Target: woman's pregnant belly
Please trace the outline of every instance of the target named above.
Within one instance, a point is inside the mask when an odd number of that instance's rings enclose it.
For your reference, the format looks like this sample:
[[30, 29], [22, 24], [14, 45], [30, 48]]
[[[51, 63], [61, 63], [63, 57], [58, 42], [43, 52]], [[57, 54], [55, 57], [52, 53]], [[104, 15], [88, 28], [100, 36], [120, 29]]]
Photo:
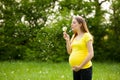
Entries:
[[87, 55], [87, 53], [83, 53], [85, 54], [78, 52], [74, 53], [76, 52], [72, 53], [71, 53], [69, 57], [69, 63], [73, 68], [73, 66], [77, 66], [80, 65], [83, 61], [83, 59], [84, 61]]

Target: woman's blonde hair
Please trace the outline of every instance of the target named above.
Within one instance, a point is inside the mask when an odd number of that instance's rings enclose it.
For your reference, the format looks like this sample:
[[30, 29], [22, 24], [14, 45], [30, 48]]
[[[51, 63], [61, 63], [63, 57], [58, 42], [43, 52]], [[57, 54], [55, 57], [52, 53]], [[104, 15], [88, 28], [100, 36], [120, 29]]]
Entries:
[[[85, 20], [83, 17], [79, 16], [75, 16], [72, 18], [76, 19], [79, 24], [81, 24], [83, 25], [79, 28], [84, 32], [85, 34], [85, 32], [90, 33]], [[74, 33], [71, 39], [71, 43], [73, 40], [77, 35], [78, 34]]]
[[82, 26], [80, 27], [83, 32], [88, 32], [89, 34], [89, 32], [86, 22], [84, 18], [80, 16], [75, 16], [74, 19], [76, 19], [79, 24], [82, 24]]

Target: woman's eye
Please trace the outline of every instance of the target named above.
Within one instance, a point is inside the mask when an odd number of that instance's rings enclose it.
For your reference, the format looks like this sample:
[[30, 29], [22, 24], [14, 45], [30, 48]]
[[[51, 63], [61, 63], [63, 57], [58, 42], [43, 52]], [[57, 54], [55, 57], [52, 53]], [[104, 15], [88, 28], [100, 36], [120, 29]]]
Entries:
[[76, 22], [73, 22], [73, 24], [76, 24]]

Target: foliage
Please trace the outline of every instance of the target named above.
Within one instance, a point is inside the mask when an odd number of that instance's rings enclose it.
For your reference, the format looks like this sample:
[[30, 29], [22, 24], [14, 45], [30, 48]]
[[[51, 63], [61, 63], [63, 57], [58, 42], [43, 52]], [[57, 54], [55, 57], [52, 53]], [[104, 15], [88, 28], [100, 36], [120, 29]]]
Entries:
[[[101, 7], [103, 3], [108, 2], [110, 3], [110, 0], [104, 0], [100, 2], [99, 0], [91, 0], [87, 1], [81, 0], [5, 0], [0, 0], [0, 9], [1, 7], [0, 14], [0, 60], [9, 60], [13, 59], [18, 60], [30, 60], [51, 61], [57, 62], [61, 61], [65, 61], [69, 58], [68, 57], [66, 50], [65, 41], [63, 38], [62, 28], [63, 26], [67, 26], [68, 27], [68, 31], [67, 31], [70, 35], [71, 37], [72, 33], [70, 27], [71, 22], [73, 14], [78, 15], [78, 14], [84, 17], [85, 18], [91, 33], [93, 34], [94, 38], [94, 49], [95, 55], [94, 60], [103, 60], [103, 61], [107, 59], [110, 60], [120, 61], [119, 56], [120, 58], [119, 52], [120, 46], [118, 45], [120, 42], [120, 31], [120, 26], [119, 24], [120, 18], [118, 17], [120, 12], [119, 5], [120, 7], [120, 1], [116, 0], [112, 0], [111, 8], [110, 9], [114, 12], [112, 13], [105, 10], [102, 10], [102, 7]], [[110, 17], [109, 23], [104, 22], [106, 21], [104, 15], [109, 13]]]

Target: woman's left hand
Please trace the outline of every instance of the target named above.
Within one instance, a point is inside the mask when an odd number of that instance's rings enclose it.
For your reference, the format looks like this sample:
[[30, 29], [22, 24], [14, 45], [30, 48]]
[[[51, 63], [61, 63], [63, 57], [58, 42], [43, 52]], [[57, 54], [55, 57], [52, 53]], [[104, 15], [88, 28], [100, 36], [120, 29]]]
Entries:
[[76, 71], [76, 72], [80, 70], [81, 69], [80, 66], [76, 66], [72, 67], [72, 70]]

